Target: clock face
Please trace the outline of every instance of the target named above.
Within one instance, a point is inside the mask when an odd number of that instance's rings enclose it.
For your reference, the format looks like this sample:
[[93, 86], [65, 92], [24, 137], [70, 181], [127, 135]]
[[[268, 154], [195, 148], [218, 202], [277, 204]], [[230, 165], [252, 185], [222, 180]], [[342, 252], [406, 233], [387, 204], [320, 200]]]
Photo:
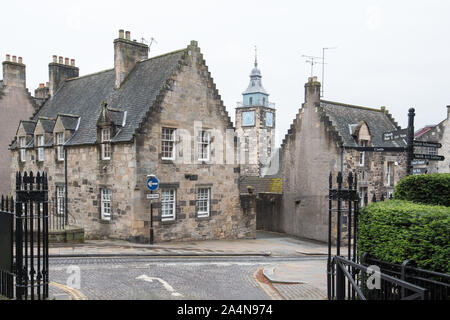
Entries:
[[270, 112], [266, 112], [266, 126], [271, 127], [273, 127], [273, 113]]
[[245, 126], [254, 126], [255, 124], [255, 112], [253, 111], [242, 112], [242, 125]]

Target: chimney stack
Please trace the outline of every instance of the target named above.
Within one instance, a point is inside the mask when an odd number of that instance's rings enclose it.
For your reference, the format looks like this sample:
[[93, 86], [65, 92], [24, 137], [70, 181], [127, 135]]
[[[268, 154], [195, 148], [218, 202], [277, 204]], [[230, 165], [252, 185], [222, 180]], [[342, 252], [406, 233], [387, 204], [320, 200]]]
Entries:
[[38, 88], [35, 91], [35, 98], [38, 99], [46, 99], [50, 96], [49, 93], [49, 89], [47, 85], [46, 87], [44, 83], [40, 83]]
[[3, 86], [13, 87], [26, 88], [26, 67], [23, 63], [22, 56], [17, 61], [17, 56], [12, 56], [12, 62], [11, 57], [8, 53], [6, 59], [3, 63]]
[[305, 102], [314, 104], [315, 103], [320, 103], [320, 97], [321, 85], [318, 81], [316, 76], [308, 78], [308, 82], [305, 85]]
[[114, 42], [114, 52], [115, 84], [115, 89], [119, 89], [122, 83], [131, 70], [135, 67], [136, 63], [143, 60], [148, 59], [148, 52], [149, 48], [148, 45], [142, 43], [131, 41], [131, 36], [130, 31], [125, 31], [125, 38], [123, 38], [123, 30], [119, 30], [119, 37]]
[[69, 58], [65, 58], [63, 62], [63, 56], [59, 56], [53, 55], [53, 61], [49, 65], [49, 93], [52, 97], [56, 91], [66, 79], [75, 78], [79, 76], [79, 68], [75, 67], [75, 61], [76, 60], [72, 59], [69, 65]]
[[450, 119], [450, 105], [448, 105], [447, 108], [447, 119]]

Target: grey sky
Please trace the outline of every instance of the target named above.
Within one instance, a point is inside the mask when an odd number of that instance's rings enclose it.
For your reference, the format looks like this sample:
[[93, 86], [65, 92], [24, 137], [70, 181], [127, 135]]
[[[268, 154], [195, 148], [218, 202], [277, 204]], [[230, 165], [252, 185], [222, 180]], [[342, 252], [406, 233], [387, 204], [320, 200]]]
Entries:
[[[450, 105], [450, 1], [262, 1], [210, 1], [93, 1], [9, 1], [1, 7], [6, 11], [0, 20], [1, 31], [0, 56], [3, 62], [6, 53], [22, 56], [27, 67], [27, 86], [32, 93], [40, 82], [48, 82], [48, 65], [53, 54], [75, 59], [82, 75], [113, 68], [113, 39], [117, 38], [119, 29], [129, 30], [133, 39], [155, 37], [158, 43], [152, 46], [150, 57], [185, 47], [193, 40], [197, 40], [228, 111], [234, 121], [234, 108], [247, 86], [254, 57], [254, 46], [258, 45], [258, 58], [265, 88], [271, 95], [269, 99], [277, 105], [278, 143], [283, 138], [304, 99], [304, 84], [310, 74], [310, 67], [300, 55], [322, 56], [322, 47], [339, 46], [336, 50], [327, 51], [325, 99], [370, 107], [386, 106], [401, 126], [406, 126], [408, 108], [415, 107], [417, 116], [416, 127], [438, 123], [446, 117], [446, 105]], [[314, 72], [321, 78], [321, 69], [319, 65]]]

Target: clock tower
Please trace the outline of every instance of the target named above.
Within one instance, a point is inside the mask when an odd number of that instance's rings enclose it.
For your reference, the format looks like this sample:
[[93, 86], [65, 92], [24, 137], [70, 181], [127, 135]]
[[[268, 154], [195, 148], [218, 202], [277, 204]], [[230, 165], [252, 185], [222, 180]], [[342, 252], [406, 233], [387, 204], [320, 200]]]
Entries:
[[243, 101], [238, 103], [236, 110], [236, 129], [239, 140], [239, 155], [241, 171], [241, 175], [246, 176], [261, 176], [262, 168], [269, 165], [274, 150], [275, 134], [275, 103], [269, 103], [269, 95], [262, 85], [262, 76], [258, 66], [257, 57], [255, 56], [254, 68], [251, 72], [249, 86], [243, 94]]

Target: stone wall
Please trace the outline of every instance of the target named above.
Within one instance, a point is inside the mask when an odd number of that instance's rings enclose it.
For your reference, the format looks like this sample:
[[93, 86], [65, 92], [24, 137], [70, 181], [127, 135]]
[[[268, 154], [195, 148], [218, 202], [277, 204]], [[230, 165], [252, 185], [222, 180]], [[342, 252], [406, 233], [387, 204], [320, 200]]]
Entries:
[[9, 146], [15, 137], [20, 120], [28, 120], [33, 114], [35, 110], [34, 102], [29, 92], [25, 88], [17, 87], [6, 87], [2, 88], [0, 83], [0, 168], [0, 194], [6, 195], [11, 193], [10, 185], [11, 183], [10, 176], [11, 154], [9, 150]]
[[[157, 176], [163, 188], [169, 186], [176, 189], [176, 221], [161, 222], [161, 203], [155, 203], [154, 217], [155, 241], [218, 239], [233, 238], [255, 238], [255, 219], [244, 212], [241, 207], [238, 185], [239, 174], [236, 159], [225, 150], [223, 157], [218, 150], [218, 145], [228, 143], [219, 139], [219, 135], [226, 136], [226, 129], [233, 129], [205, 65], [198, 50], [193, 49], [187, 62], [173, 80], [174, 84], [158, 107], [158, 111], [148, 115], [153, 121], [147, 121], [140, 135], [136, 136], [137, 150], [137, 187], [134, 192], [136, 202], [135, 219], [132, 226], [132, 234], [138, 237], [148, 238], [150, 225], [150, 203], [144, 198], [148, 192], [145, 186], [146, 176], [153, 173]], [[213, 136], [212, 156], [210, 162], [197, 162], [195, 138], [201, 126], [205, 130], [217, 130], [217, 136]], [[161, 136], [163, 127], [182, 129], [186, 136], [181, 136], [181, 132], [177, 133], [176, 161], [161, 160]], [[196, 212], [196, 203], [197, 191], [199, 187], [211, 188], [210, 218], [198, 218]], [[223, 161], [231, 155], [232, 163]], [[236, 151], [233, 138], [231, 152]], [[188, 140], [188, 135], [194, 140]], [[194, 175], [198, 179], [191, 179]]]

